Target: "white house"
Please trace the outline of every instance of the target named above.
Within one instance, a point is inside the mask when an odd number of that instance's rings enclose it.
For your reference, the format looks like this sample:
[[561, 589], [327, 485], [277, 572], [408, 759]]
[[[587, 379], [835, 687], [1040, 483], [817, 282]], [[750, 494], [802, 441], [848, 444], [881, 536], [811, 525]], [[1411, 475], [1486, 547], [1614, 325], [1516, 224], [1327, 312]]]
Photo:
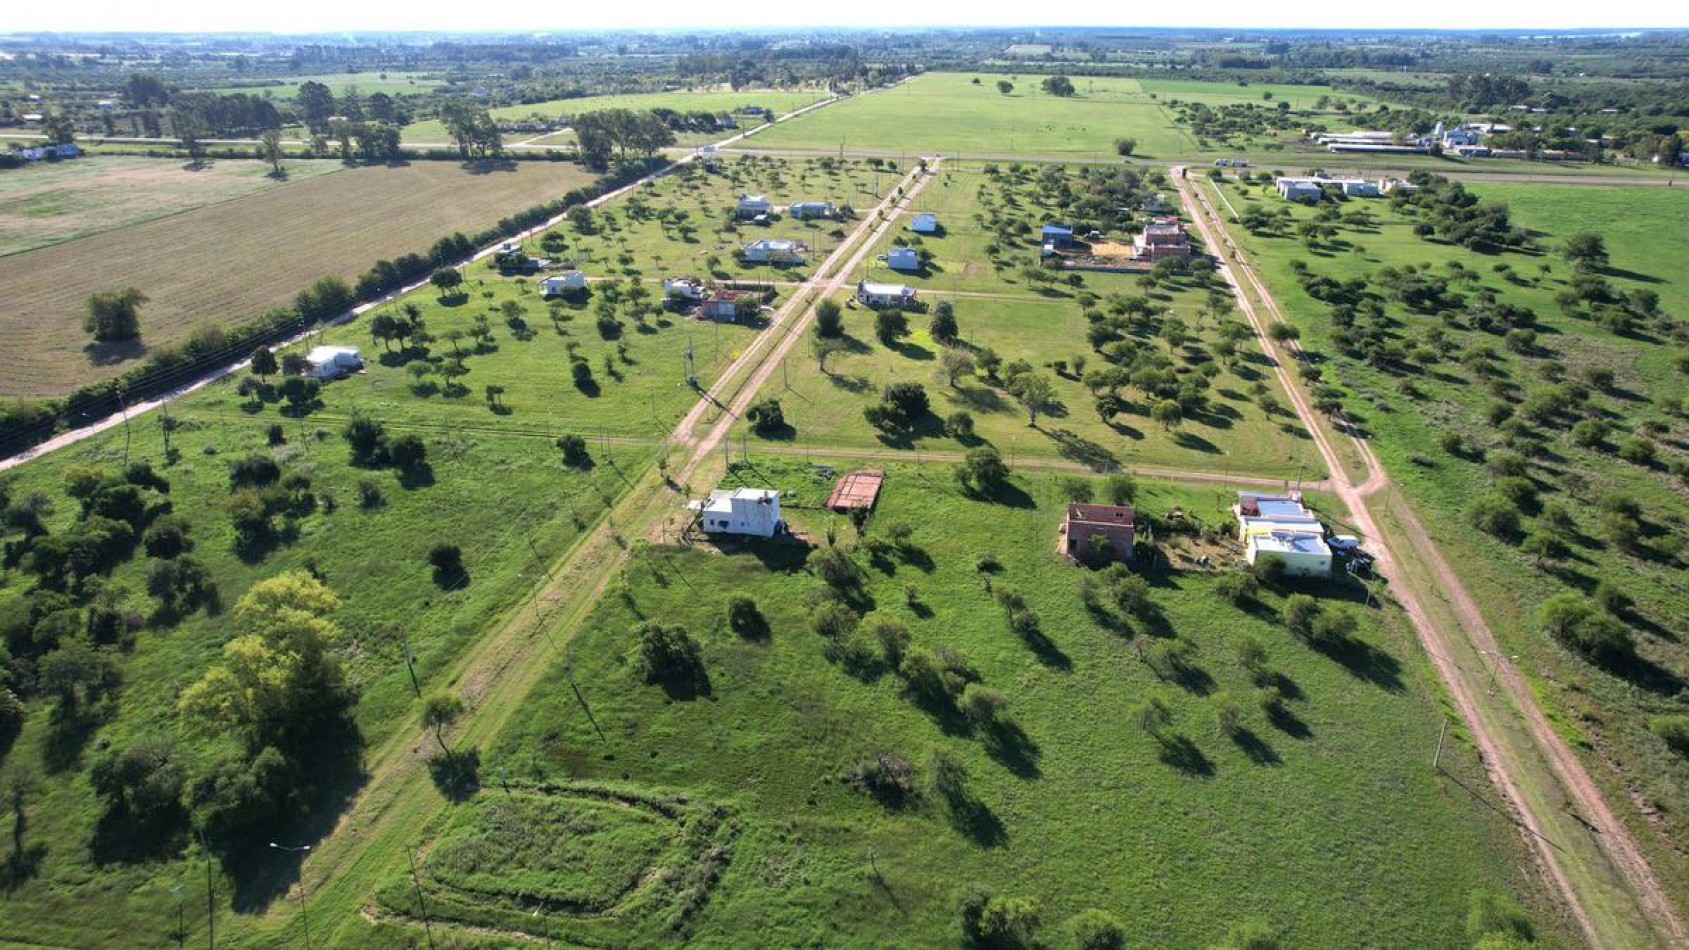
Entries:
[[577, 270], [573, 270], [545, 277], [542, 281], [542, 287], [543, 295], [548, 297], [568, 294], [572, 292], [586, 289], [588, 285], [587, 279], [583, 272]]
[[782, 531], [783, 527], [778, 492], [770, 489], [741, 488], [732, 490], [714, 490], [707, 500], [689, 502], [688, 508], [698, 513], [700, 526], [708, 534], [730, 534], [769, 538]]
[[1331, 182], [1341, 189], [1345, 197], [1379, 197], [1381, 193], [1377, 182], [1366, 180], [1359, 180], [1342, 179]]
[[921, 265], [918, 252], [912, 247], [893, 246], [889, 249], [887, 255], [887, 266], [894, 270], [910, 272], [920, 271]]
[[316, 346], [307, 353], [306, 359], [311, 375], [323, 380], [334, 379], [362, 369], [363, 363], [359, 349], [355, 347], [341, 346]]
[[1288, 576], [1329, 578], [1332, 567], [1332, 551], [1320, 535], [1295, 533], [1274, 533], [1269, 535], [1252, 536], [1246, 548], [1246, 559], [1252, 566], [1260, 556], [1273, 555], [1282, 559]]
[[694, 278], [687, 277], [665, 279], [663, 284], [665, 296], [670, 299], [696, 302], [705, 299], [705, 288], [702, 282]]
[[788, 207], [787, 213], [792, 217], [799, 220], [824, 219], [831, 219], [837, 217], [838, 212], [835, 206], [829, 202], [802, 202], [793, 204]]
[[744, 258], [747, 263], [800, 264], [804, 263], [804, 246], [801, 242], [785, 239], [759, 239], [743, 248]]
[[1332, 551], [1324, 539], [1325, 529], [1316, 516], [1303, 505], [1300, 494], [1268, 495], [1252, 492], [1239, 492], [1239, 501], [1232, 509], [1239, 522], [1239, 539], [1245, 544], [1245, 560], [1253, 566], [1260, 556], [1269, 554], [1281, 557], [1290, 576], [1328, 577], [1331, 571]]
[[740, 218], [750, 218], [771, 213], [774, 205], [764, 196], [758, 195], [743, 195], [737, 200], [736, 212]]
[[940, 226], [936, 215], [931, 213], [922, 213], [915, 216], [909, 229], [918, 234], [933, 235], [939, 232]]
[[1281, 197], [1287, 200], [1316, 203], [1322, 199], [1324, 194], [1321, 183], [1318, 179], [1281, 177], [1275, 180], [1275, 186]]
[[897, 308], [901, 309], [913, 307], [917, 300], [917, 292], [914, 288], [901, 285], [864, 282], [858, 284], [856, 297], [861, 303], [872, 308]]

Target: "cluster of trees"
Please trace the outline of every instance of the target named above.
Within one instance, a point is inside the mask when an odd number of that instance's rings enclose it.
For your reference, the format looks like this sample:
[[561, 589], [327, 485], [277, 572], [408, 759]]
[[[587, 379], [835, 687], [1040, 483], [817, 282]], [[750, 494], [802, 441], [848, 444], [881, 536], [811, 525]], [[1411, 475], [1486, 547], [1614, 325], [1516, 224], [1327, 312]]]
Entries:
[[1468, 113], [1502, 109], [1523, 102], [1532, 96], [1531, 85], [1520, 76], [1486, 73], [1461, 74], [1448, 77], [1443, 92], [1444, 103], [1448, 106]]
[[96, 342], [106, 343], [137, 339], [141, 335], [139, 317], [140, 309], [148, 300], [147, 296], [138, 289], [131, 287], [122, 290], [98, 292], [90, 296], [86, 302], [87, 313], [84, 319], [84, 330], [90, 334]]
[[584, 113], [575, 117], [573, 127], [582, 156], [589, 166], [603, 168], [608, 166], [613, 156], [625, 159], [630, 151], [648, 158], [664, 147], [674, 143], [675, 136], [670, 124], [655, 112], [624, 109], [610, 109]]
[[464, 100], [450, 100], [440, 105], [439, 118], [452, 138], [459, 155], [465, 158], [495, 156], [503, 153], [503, 140], [501, 132], [485, 106]]
[[1507, 204], [1499, 202], [1483, 202], [1460, 183], [1425, 171], [1414, 171], [1409, 180], [1418, 187], [1413, 191], [1398, 190], [1392, 193], [1391, 203], [1396, 210], [1417, 215], [1422, 219], [1414, 231], [1422, 237], [1435, 236], [1439, 239], [1472, 249], [1529, 248], [1534, 243], [1526, 229], [1511, 224]]

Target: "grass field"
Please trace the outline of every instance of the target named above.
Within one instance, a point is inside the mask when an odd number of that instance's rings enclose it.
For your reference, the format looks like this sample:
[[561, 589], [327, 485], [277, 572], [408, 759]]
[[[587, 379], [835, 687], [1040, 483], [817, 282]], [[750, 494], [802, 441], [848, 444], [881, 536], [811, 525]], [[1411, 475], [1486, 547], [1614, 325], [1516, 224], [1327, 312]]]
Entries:
[[[1209, 296], [1189, 280], [1163, 284], [1147, 299], [1181, 320], [1190, 335], [1174, 347], [1160, 337], [1160, 319], [1142, 321], [1130, 341], [1166, 355], [1181, 375], [1213, 369], [1211, 412], [1193, 413], [1173, 432], [1150, 421], [1154, 397], [1128, 388], [1122, 412], [1105, 423], [1084, 380], [1085, 365], [1105, 369], [1109, 363], [1088, 341], [1088, 311], [1098, 314], [1146, 292], [1137, 274], [1078, 273], [1079, 283], [1030, 284], [1025, 268], [1038, 257], [1037, 228], [1047, 221], [1069, 220], [1037, 175], [984, 175], [979, 167], [946, 167], [921, 194], [920, 209], [937, 213], [944, 230], [941, 236], [917, 238], [933, 260], [919, 273], [893, 272], [874, 256], [853, 278], [905, 284], [918, 290], [929, 312], [910, 314], [911, 337], [889, 348], [876, 338], [873, 311], [859, 307], [846, 310], [847, 349], [830, 359], [824, 373], [807, 348], [794, 349], [769, 385], [794, 431], [772, 441], [791, 450], [822, 451], [837, 447], [893, 451], [962, 452], [972, 444], [945, 436], [940, 422], [957, 410], [971, 413], [981, 438], [1005, 453], [1111, 468], [1144, 465], [1306, 479], [1324, 477], [1304, 432], [1285, 415], [1268, 418], [1251, 391], [1258, 384], [1282, 405], [1285, 397], [1258, 364], [1251, 344], [1243, 343], [1237, 360], [1222, 368], [1209, 354], [1225, 315], [1209, 311]], [[929, 313], [942, 301], [953, 306], [964, 350], [976, 354], [989, 348], [1008, 360], [1026, 360], [1044, 372], [1055, 360], [1064, 363], [1061, 372], [1048, 372], [1060, 406], [1030, 428], [1026, 411], [983, 374], [968, 374], [951, 387], [938, 368], [941, 348], [928, 334]], [[918, 382], [930, 392], [932, 413], [907, 434], [889, 436], [870, 426], [862, 414], [888, 384]], [[1030, 232], [991, 255], [986, 250], [1002, 241], [980, 215], [987, 208], [1012, 208], [1014, 217], [1031, 225]], [[906, 228], [897, 228], [886, 241], [916, 240]]]
[[1220, 103], [1260, 97], [1262, 91], [1272, 91], [1300, 108], [1312, 108], [1313, 100], [1332, 91], [1322, 87], [1264, 86], [1237, 87], [1214, 83], [1081, 77], [1075, 81], [1076, 95], [1066, 98], [1047, 95], [1038, 86], [1040, 76], [1011, 77], [1015, 90], [1005, 97], [995, 87], [998, 76], [984, 75], [976, 86], [972, 74], [929, 73], [890, 89], [842, 102], [755, 136], [746, 147], [837, 149], [895, 154], [994, 155], [1058, 158], [1102, 158], [1115, 156], [1114, 142], [1121, 137], [1137, 140], [1136, 156], [1148, 159], [1167, 159], [1199, 153], [1195, 139], [1175, 125], [1163, 101], [1172, 98]]
[[391, 95], [403, 93], [422, 93], [445, 84], [444, 80], [430, 77], [427, 73], [395, 71], [317, 74], [287, 77], [260, 84], [216, 87], [213, 91], [223, 95], [242, 93], [260, 95], [268, 94], [278, 98], [293, 99], [300, 84], [313, 81], [327, 85], [336, 96], [342, 96], [353, 89], [366, 96], [379, 92]]
[[[85, 237], [282, 186], [269, 175], [271, 166], [259, 161], [219, 161], [194, 170], [173, 159], [110, 157], [97, 160], [36, 163], [0, 177], [0, 256]], [[344, 168], [342, 163], [327, 161], [298, 161], [289, 163], [289, 181], [303, 181]]]
[[92, 292], [135, 286], [150, 298], [141, 318], [144, 345], [163, 346], [182, 342], [196, 326], [207, 323], [238, 324], [273, 307], [289, 305], [297, 292], [322, 275], [354, 277], [379, 260], [426, 250], [437, 239], [454, 231], [474, 232], [513, 212], [556, 197], [591, 180], [588, 172], [574, 164], [528, 163], [469, 170], [452, 163], [418, 163], [410, 166], [357, 168], [308, 179], [211, 206], [0, 259], [0, 287], [5, 288], [0, 327], [9, 342], [0, 360], [0, 391], [7, 395], [55, 395], [118, 373], [145, 352], [139, 348], [91, 350], [81, 326], [84, 302]]
[[[555, 230], [567, 242], [561, 254], [546, 252], [537, 238], [525, 249], [533, 256], [558, 257], [583, 270], [590, 278], [620, 275], [654, 280], [682, 276], [774, 282], [802, 280], [837, 245], [853, 222], [834, 220], [801, 220], [780, 212], [766, 225], [737, 221], [734, 209], [741, 194], [764, 194], [779, 212], [794, 202], [820, 201], [861, 210], [873, 207], [902, 176], [892, 169], [878, 173], [861, 161], [767, 160], [756, 156], [721, 161], [713, 172], [693, 163], [676, 173], [642, 187], [626, 201], [592, 217], [589, 231], [579, 221]], [[804, 264], [785, 266], [736, 261], [734, 251], [761, 238], [802, 240], [809, 248]]]
[[[683, 382], [681, 353], [692, 340], [685, 326], [664, 316], [633, 323], [629, 303], [615, 308], [627, 328], [616, 340], [606, 340], [589, 315], [565, 309], [554, 323], [529, 283], [472, 277], [466, 297], [450, 306], [427, 291], [413, 296], [436, 340], [430, 353], [387, 351], [369, 338], [370, 316], [325, 334], [326, 342], [360, 345], [370, 360], [365, 372], [325, 387], [321, 406], [299, 417], [241, 395], [232, 379], [173, 404], [175, 464], [165, 462], [158, 416], [137, 419], [131, 432], [109, 432], [22, 468], [7, 486], [19, 498], [39, 490], [55, 504], [46, 528], [62, 534], [78, 519], [78, 505], [65, 495], [66, 474], [85, 465], [120, 471], [128, 461], [149, 461], [171, 482], [166, 506], [188, 524], [195, 558], [208, 570], [225, 608], [257, 581], [288, 570], [313, 570], [345, 600], [335, 619], [347, 634], [338, 652], [359, 695], [355, 719], [369, 748], [416, 722], [416, 703], [403, 655], [408, 643], [422, 688], [442, 686], [460, 653], [510, 612], [531, 609], [521, 598], [563, 552], [599, 523], [608, 504], [655, 464], [658, 440], [696, 396]], [[0, 921], [0, 939], [77, 945], [170, 943], [178, 909], [170, 887], [203, 888], [197, 850], [174, 838], [163, 851], [114, 856], [100, 843], [102, 806], [86, 780], [88, 763], [106, 747], [123, 748], [144, 736], [172, 741], [185, 762], [198, 766], [216, 745], [179, 730], [174, 704], [183, 687], [199, 677], [238, 628], [229, 611], [194, 611], [177, 623], [145, 593], [153, 560], [136, 552], [102, 586], [143, 623], [123, 649], [110, 649], [122, 673], [122, 690], [101, 719], [85, 732], [61, 727], [49, 701], [36, 699], [23, 733], [0, 760], [0, 787], [26, 789], [26, 854], [4, 864], [7, 912]], [[224, 504], [230, 494], [230, 462], [254, 454], [276, 460], [289, 478], [304, 477], [311, 502], [262, 550], [237, 550]], [[355, 414], [381, 420], [393, 436], [419, 434], [427, 446], [428, 468], [413, 476], [352, 466], [341, 431]], [[283, 867], [266, 866], [250, 877], [218, 876], [222, 938], [282, 889]], [[696, 370], [707, 387], [753, 330], [727, 326], [717, 347], [699, 339]], [[0, 572], [0, 617], [10, 638], [33, 581], [11, 561]], [[432, 546], [447, 538], [462, 546], [468, 585], [435, 581], [424, 558]], [[554, 440], [566, 431], [588, 436], [594, 467], [567, 467]], [[572, 346], [594, 369], [593, 385], [577, 386], [567, 370]], [[489, 342], [455, 339], [477, 316], [492, 317]], [[455, 396], [441, 373], [412, 375], [410, 364], [442, 368], [462, 362]], [[506, 301], [525, 311], [531, 336], [514, 327]], [[187, 910], [193, 933], [205, 928], [202, 899]], [[274, 832], [310, 837], [326, 829], [309, 824]], [[497, 409], [483, 396], [487, 385], [504, 386]], [[634, 827], [626, 834], [653, 843], [653, 834]], [[366, 482], [382, 499], [365, 505]], [[270, 442], [270, 426], [279, 426], [280, 444]]]
[[[1043, 936], [1056, 946], [1067, 918], [1090, 906], [1122, 920], [1131, 946], [1208, 946], [1239, 921], [1267, 922], [1292, 946], [1461, 945], [1469, 891], [1490, 888], [1532, 903], [1518, 837], [1500, 816], [1426, 768], [1442, 714], [1412, 640], [1392, 615], [1369, 610], [1353, 652], [1323, 655], [1290, 636], [1273, 620], [1280, 596], [1268, 595], [1258, 610], [1239, 610], [1214, 597], [1211, 574], [1158, 574], [1153, 583], [1154, 621], [1109, 629], [1079, 603], [1079, 572], [1052, 553], [1062, 499], [1051, 480], [1016, 479], [1024, 499], [1012, 508], [963, 498], [942, 466], [893, 466], [870, 536], [899, 521], [915, 528], [909, 544], [867, 553], [846, 524], [840, 541], [865, 571], [857, 608], [907, 624], [915, 649], [959, 651], [982, 682], [1007, 696], [1013, 726], [973, 727], [942, 704], [922, 706], [870, 646], [866, 656], [842, 663], [806, 618], [823, 585], [799, 555], [773, 548], [727, 554], [655, 548], [633, 558], [620, 596], [604, 600], [574, 646], [574, 693], [556, 670], [512, 733], [486, 751], [519, 785], [615, 782], [718, 806], [736, 832], [728, 865], [680, 931], [691, 946], [783, 946], [942, 946], [955, 941], [955, 895], [974, 886], [1039, 902]], [[642, 685], [630, 669], [631, 629], [646, 617], [685, 626], [702, 644], [707, 684], [675, 689]], [[850, 769], [879, 752], [912, 760], [922, 792], [905, 806], [883, 806], [845, 781]], [[1259, 638], [1295, 699], [1275, 724], [1257, 712], [1235, 646], [1244, 636]], [[815, 499], [827, 490], [808, 467], [761, 463], [733, 478]], [[992, 587], [1020, 589], [1048, 635], [1033, 650], [1014, 636], [992, 598]], [[1191, 645], [1197, 659], [1179, 681], [1158, 679], [1134, 649], [1173, 638]], [[1215, 494], [1145, 485], [1138, 510], [1158, 514], [1175, 507], [1213, 521]], [[754, 598], [769, 632], [742, 639], [725, 628], [724, 601], [735, 592]], [[932, 749], [955, 757], [969, 774], [962, 797], [948, 802], [929, 785]], [[1149, 695], [1163, 698], [1176, 721], [1164, 746], [1133, 726], [1133, 709]], [[568, 938], [589, 922], [556, 908], [505, 926]], [[1221, 693], [1248, 700], [1239, 742], [1223, 739], [1214, 724]], [[819, 539], [826, 524], [815, 512], [787, 510], [806, 534]], [[1481, 788], [1481, 771], [1462, 748], [1453, 775]], [[975, 569], [987, 552], [1002, 563], [992, 575]], [[1538, 913], [1539, 933], [1555, 938], [1551, 917]], [[448, 878], [428, 858], [422, 879]]]
[[[735, 112], [747, 106], [760, 106], [774, 111], [778, 116], [829, 97], [826, 91], [742, 90], [738, 92], [724, 91], [687, 91], [582, 97], [491, 109], [494, 119], [513, 121], [536, 115], [552, 118], [614, 108], [641, 110], [664, 108], [684, 112], [706, 111], [714, 113]], [[427, 120], [405, 127], [403, 134], [406, 145], [449, 142], [451, 138], [438, 120]], [[679, 144], [688, 145], [718, 140], [733, 133], [726, 132], [682, 136]], [[555, 133], [532, 144], [562, 145], [573, 141], [572, 133]], [[513, 134], [505, 136], [507, 143], [523, 140], [531, 136]]]
[[[1499, 344], [1501, 338], [1391, 306], [1392, 334], [1405, 341], [1424, 339], [1436, 323], [1454, 346], [1427, 371], [1391, 372], [1340, 356], [1331, 372], [1347, 390], [1382, 459], [1461, 571], [1494, 629], [1534, 681], [1552, 719], [1594, 762], [1591, 770], [1621, 808], [1671, 891], [1681, 900], [1689, 886], [1673, 844], [1687, 832], [1689, 765], [1648, 729], [1652, 717], [1681, 711], [1678, 689], [1689, 668], [1685, 654], [1681, 538], [1689, 513], [1679, 472], [1689, 450], [1682, 408], [1689, 386], [1679, 365], [1681, 350], [1658, 325], [1623, 335], [1561, 310], [1555, 295], [1569, 288], [1574, 273], [1556, 252], [1568, 234], [1588, 230], [1604, 235], [1613, 263], [1598, 274], [1619, 291], [1653, 290], [1669, 323], [1689, 310], [1689, 295], [1673, 247], [1689, 236], [1681, 224], [1689, 197], [1669, 190], [1488, 184], [1474, 187], [1484, 199], [1506, 201], [1516, 222], [1532, 230], [1545, 253], [1478, 254], [1413, 237], [1410, 222], [1375, 201], [1380, 227], [1341, 234], [1342, 245], [1310, 252], [1291, 238], [1248, 237], [1276, 294], [1315, 352], [1332, 353], [1332, 331], [1325, 306], [1307, 296], [1288, 267], [1301, 258], [1318, 274], [1344, 279], [1420, 262], [1442, 272], [1452, 260], [1475, 270], [1478, 280], [1460, 287], [1464, 296], [1488, 287], [1504, 300], [1535, 313], [1538, 345], [1521, 355]], [[1536, 615], [1540, 604], [1557, 593], [1592, 594], [1601, 582], [1636, 601], [1617, 616], [1636, 638], [1639, 663], [1619, 674], [1584, 661], [1549, 639]], [[1517, 451], [1541, 500], [1525, 508], [1521, 533], [1501, 541], [1470, 526], [1466, 513], [1475, 498], [1497, 490], [1500, 461]], [[1578, 382], [1603, 369], [1615, 379], [1609, 387], [1591, 386], [1588, 405], [1510, 430], [1485, 422], [1497, 401], [1519, 408], [1554, 385], [1547, 372], [1556, 363]], [[1574, 524], [1564, 556], [1543, 558], [1518, 547], [1523, 535], [1546, 530], [1544, 510], [1570, 511]], [[1613, 534], [1599, 506], [1609, 496], [1626, 496], [1641, 505], [1640, 528]], [[1462, 355], [1486, 344], [1494, 355], [1492, 376], [1518, 387], [1513, 397], [1499, 395]], [[1610, 433], [1594, 446], [1573, 439], [1572, 422], [1583, 417], [1606, 421]], [[1653, 444], [1658, 457], [1651, 465], [1618, 458], [1618, 446], [1637, 436]], [[1229, 184], [1223, 190], [1238, 208], [1277, 200], [1258, 191], [1245, 199]], [[1470, 447], [1457, 456], [1441, 446], [1450, 431]], [[1505, 280], [1492, 269], [1504, 263], [1520, 278]]]

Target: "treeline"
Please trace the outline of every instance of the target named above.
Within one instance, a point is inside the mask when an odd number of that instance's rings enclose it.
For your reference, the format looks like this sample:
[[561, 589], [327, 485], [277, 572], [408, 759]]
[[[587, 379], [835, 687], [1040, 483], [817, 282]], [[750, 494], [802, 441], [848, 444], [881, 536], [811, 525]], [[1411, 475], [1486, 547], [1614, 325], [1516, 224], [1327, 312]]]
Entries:
[[250, 323], [212, 333], [199, 333], [183, 346], [159, 348], [145, 363], [113, 380], [85, 387], [58, 400], [17, 400], [0, 407], [0, 454], [9, 456], [48, 439], [62, 428], [75, 429], [120, 411], [128, 403], [160, 395], [248, 355], [257, 346], [270, 345], [294, 335], [323, 320], [334, 318], [360, 300], [369, 301], [425, 276], [431, 269], [460, 261], [474, 249], [514, 235], [665, 166], [663, 159], [626, 163], [589, 185], [502, 219], [493, 226], [471, 235], [456, 234], [437, 240], [427, 253], [406, 255], [393, 261], [381, 261], [359, 278], [355, 289], [337, 278], [323, 278], [301, 292], [293, 307], [272, 310]]
[[623, 109], [610, 109], [584, 113], [575, 117], [573, 127], [583, 161], [591, 168], [606, 168], [614, 154], [624, 159], [630, 151], [643, 155], [648, 159], [659, 149], [675, 142], [674, 131], [666, 120], [654, 112]]

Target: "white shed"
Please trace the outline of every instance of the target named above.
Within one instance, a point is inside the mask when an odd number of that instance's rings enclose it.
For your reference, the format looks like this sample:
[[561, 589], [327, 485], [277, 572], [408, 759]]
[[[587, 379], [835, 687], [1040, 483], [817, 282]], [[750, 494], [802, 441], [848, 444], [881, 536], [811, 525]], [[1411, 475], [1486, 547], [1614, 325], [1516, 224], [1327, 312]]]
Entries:
[[1260, 556], [1273, 555], [1282, 558], [1288, 576], [1328, 578], [1331, 574], [1332, 554], [1330, 547], [1319, 535], [1299, 532], [1275, 532], [1271, 534], [1250, 536], [1246, 549], [1246, 559], [1252, 566]]
[[359, 349], [355, 347], [341, 346], [316, 346], [306, 354], [306, 359], [311, 375], [323, 380], [334, 379], [362, 369], [363, 363]]
[[548, 276], [542, 280], [543, 295], [548, 297], [562, 295], [578, 290], [586, 289], [588, 285], [587, 279], [583, 272], [576, 270]]
[[708, 500], [691, 502], [687, 507], [698, 512], [701, 527], [708, 534], [728, 534], [770, 538], [783, 529], [778, 492], [770, 489], [739, 488], [731, 490], [714, 490]]

